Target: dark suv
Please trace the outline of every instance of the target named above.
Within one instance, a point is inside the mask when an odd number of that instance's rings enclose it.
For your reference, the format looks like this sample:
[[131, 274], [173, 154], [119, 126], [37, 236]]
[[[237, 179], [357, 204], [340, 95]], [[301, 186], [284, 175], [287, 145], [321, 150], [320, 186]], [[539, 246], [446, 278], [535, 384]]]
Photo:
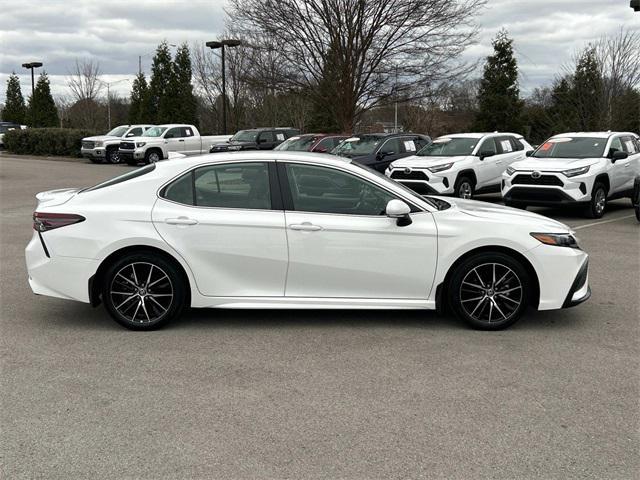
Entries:
[[389, 134], [380, 133], [376, 134], [363, 134], [355, 135], [341, 142], [331, 153], [340, 156], [346, 157], [383, 173], [389, 164], [398, 159], [413, 155], [431, 142], [430, 137], [421, 134], [401, 133]]
[[212, 145], [209, 153], [246, 150], [271, 150], [292, 136], [299, 134], [299, 130], [291, 128], [281, 127], [275, 128], [261, 128], [242, 130], [238, 131], [229, 141]]

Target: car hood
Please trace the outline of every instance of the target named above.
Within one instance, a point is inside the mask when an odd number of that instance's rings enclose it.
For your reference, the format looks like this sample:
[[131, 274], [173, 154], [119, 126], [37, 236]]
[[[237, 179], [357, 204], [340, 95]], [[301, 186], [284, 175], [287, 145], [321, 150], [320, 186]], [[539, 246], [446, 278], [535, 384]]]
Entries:
[[446, 197], [437, 197], [451, 204], [461, 212], [472, 216], [494, 221], [498, 221], [510, 224], [527, 224], [544, 232], [555, 233], [563, 233], [571, 231], [570, 227], [562, 223], [541, 215], [523, 210], [490, 203], [486, 202]]
[[97, 141], [114, 140], [118, 140], [121, 138], [120, 137], [104, 135], [97, 135], [99, 136], [94, 136], [83, 138], [82, 141]]
[[601, 159], [597, 158], [541, 158], [529, 157], [525, 159], [511, 164], [511, 167], [517, 170], [560, 171], [596, 164]]
[[470, 156], [452, 156], [440, 157], [430, 156], [432, 157], [414, 155], [402, 159], [396, 160], [390, 164], [395, 168], [403, 168], [407, 167], [414, 168], [423, 168], [460, 161], [467, 159]]

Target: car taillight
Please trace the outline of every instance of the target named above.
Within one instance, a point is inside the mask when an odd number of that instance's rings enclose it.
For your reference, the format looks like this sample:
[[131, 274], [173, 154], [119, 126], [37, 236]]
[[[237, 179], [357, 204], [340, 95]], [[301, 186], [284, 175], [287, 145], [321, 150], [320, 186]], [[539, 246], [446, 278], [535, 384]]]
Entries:
[[34, 212], [33, 217], [33, 228], [39, 232], [44, 232], [61, 227], [79, 223], [85, 220], [85, 217], [75, 214], [52, 213], [40, 212]]

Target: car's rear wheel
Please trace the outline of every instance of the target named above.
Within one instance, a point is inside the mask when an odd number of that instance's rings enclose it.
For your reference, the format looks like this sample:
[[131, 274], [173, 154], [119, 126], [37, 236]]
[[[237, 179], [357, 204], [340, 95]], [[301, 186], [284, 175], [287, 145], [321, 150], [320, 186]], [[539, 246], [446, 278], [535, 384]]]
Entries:
[[107, 161], [112, 164], [116, 164], [120, 163], [120, 159], [119, 150], [117, 147], [113, 147], [108, 149], [106, 153]]
[[484, 330], [497, 330], [505, 328], [513, 324], [521, 317], [528, 303], [527, 293], [530, 280], [526, 270], [520, 262], [505, 254], [496, 252], [494, 253], [480, 253], [470, 257], [457, 266], [452, 273], [448, 287], [449, 303], [456, 316], [466, 322], [474, 328]]
[[185, 307], [187, 295], [186, 286], [182, 275], [174, 263], [157, 254], [141, 252], [126, 255], [107, 268], [102, 284], [102, 298], [109, 313], [115, 321], [132, 330], [150, 330], [158, 328], [172, 320], [179, 317]]
[[474, 189], [474, 184], [472, 180], [468, 177], [463, 177], [457, 178], [454, 188], [454, 195], [459, 198], [466, 199], [470, 199], [473, 197]]
[[601, 218], [604, 214], [606, 209], [607, 201], [607, 192], [606, 188], [604, 184], [598, 182], [594, 186], [592, 192], [591, 199], [589, 203], [586, 208], [586, 216], [593, 219]]

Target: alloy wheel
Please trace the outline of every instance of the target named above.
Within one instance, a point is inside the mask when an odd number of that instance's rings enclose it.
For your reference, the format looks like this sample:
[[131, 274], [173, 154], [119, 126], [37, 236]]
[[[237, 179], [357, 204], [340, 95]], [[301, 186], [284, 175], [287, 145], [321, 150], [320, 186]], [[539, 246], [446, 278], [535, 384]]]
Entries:
[[605, 209], [606, 205], [606, 196], [605, 191], [601, 188], [596, 191], [595, 196], [595, 210], [598, 216], [602, 215]]
[[461, 183], [458, 190], [459, 198], [466, 199], [471, 199], [472, 195], [472, 190], [471, 186], [468, 182], [465, 182]]
[[460, 287], [460, 300], [462, 307], [466, 314], [476, 321], [486, 323], [504, 322], [510, 319], [519, 309], [523, 301], [523, 288], [521, 280], [512, 269], [500, 263], [486, 263], [477, 266], [470, 270], [464, 277]]
[[171, 308], [174, 298], [174, 290], [171, 280], [165, 271], [156, 265], [145, 262], [134, 262], [126, 265], [116, 273], [110, 285], [109, 292], [114, 309], [127, 321], [137, 324], [152, 324], [162, 319]]
[[159, 155], [155, 152], [153, 152], [149, 154], [149, 163], [154, 163], [159, 161], [160, 160]]
[[114, 151], [110, 151], [108, 160], [109, 158], [110, 163], [115, 164], [120, 163], [120, 156], [118, 150], [112, 150]]

